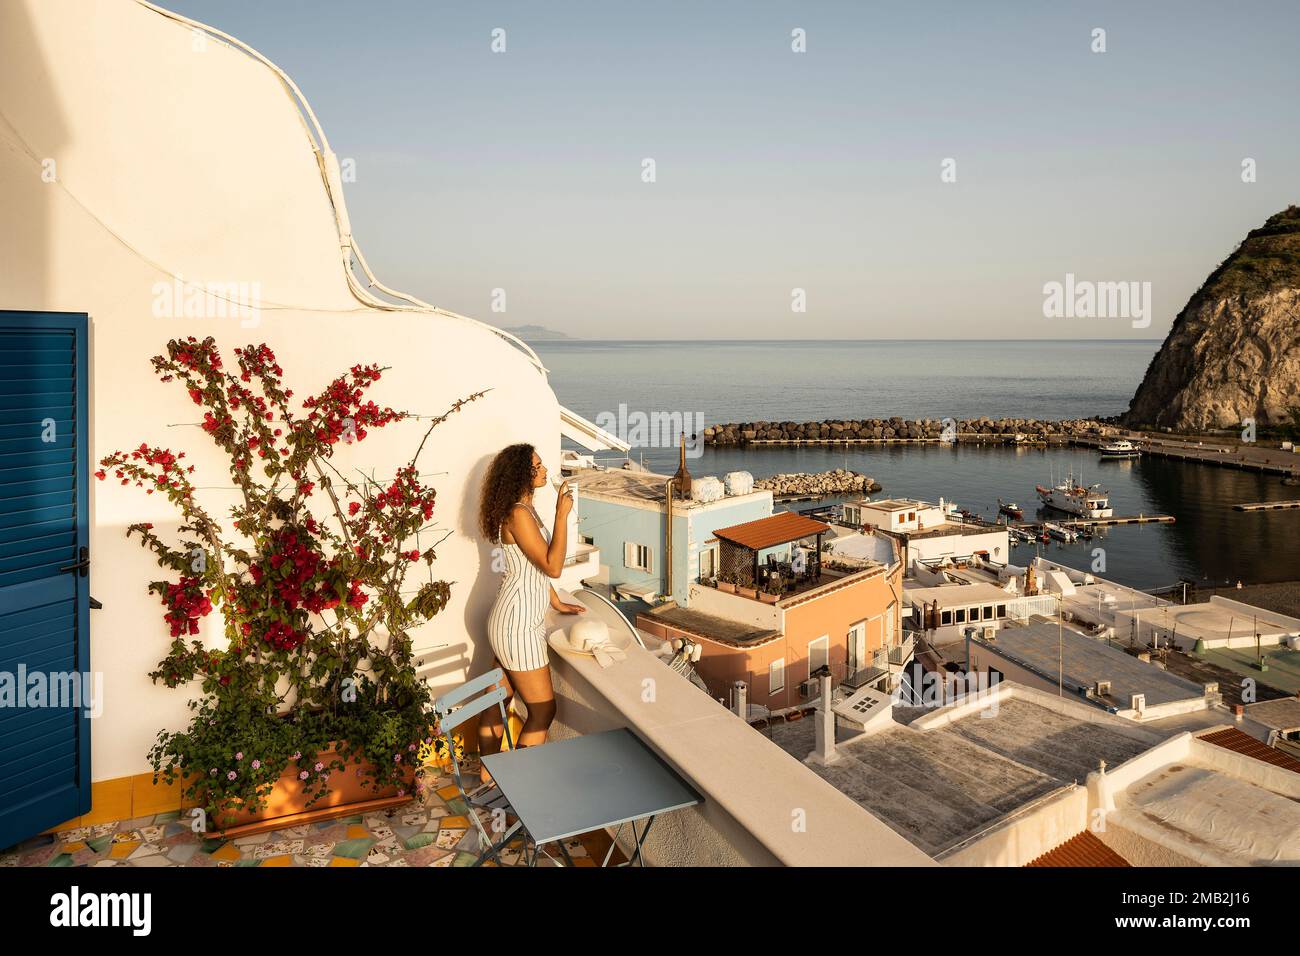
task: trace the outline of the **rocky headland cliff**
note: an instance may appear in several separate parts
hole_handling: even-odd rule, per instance
[[[1153,426],[1188,432],[1240,427],[1244,419],[1254,418],[1258,428],[1277,428],[1295,424],[1300,413],[1300,208],[1292,205],[1249,233],[1245,240],[1210,276],[1179,313],[1122,420],[1131,427]]]

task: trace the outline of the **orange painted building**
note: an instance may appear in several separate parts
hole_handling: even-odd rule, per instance
[[[704,648],[696,669],[714,697],[730,704],[735,681],[747,682],[750,702],[775,710],[794,707],[816,695],[816,688],[804,686],[811,672],[826,664],[836,683],[888,685],[891,670],[888,651],[902,645],[902,567],[895,548],[882,537],[889,561],[871,562],[861,568],[817,567],[817,576],[775,594],[742,587],[728,589],[725,582],[691,584],[686,608],[672,603],[638,615],[637,626],[652,635],[669,640],[682,637]],[[735,537],[771,548],[762,531],[818,533],[818,529],[777,525],[776,516],[743,525]],[[725,542],[732,529],[720,529],[716,535]],[[896,662],[891,671],[902,670]]]

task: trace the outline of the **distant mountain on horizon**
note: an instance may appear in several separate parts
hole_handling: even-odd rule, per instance
[[[572,338],[567,334],[541,326],[532,324],[513,327],[505,327],[501,330],[514,335],[525,342],[566,340]]]

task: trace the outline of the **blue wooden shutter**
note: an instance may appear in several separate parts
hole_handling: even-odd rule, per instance
[[[63,700],[59,706],[28,706],[31,675],[46,674],[47,695],[57,691],[50,675],[75,673],[89,678],[89,578],[82,562],[88,548],[87,315],[67,313],[0,313],[0,679],[19,700],[0,700],[0,849],[90,810],[90,723],[85,706],[94,686],[88,681],[78,700]]]

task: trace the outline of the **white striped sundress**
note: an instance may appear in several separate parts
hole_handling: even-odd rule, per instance
[[[549,665],[544,623],[545,616],[550,604],[550,581],[528,558],[516,543],[502,544],[505,568],[502,583],[488,620],[489,642],[500,664],[508,671],[529,671]],[[551,536],[534,511],[530,508],[548,545]]]

